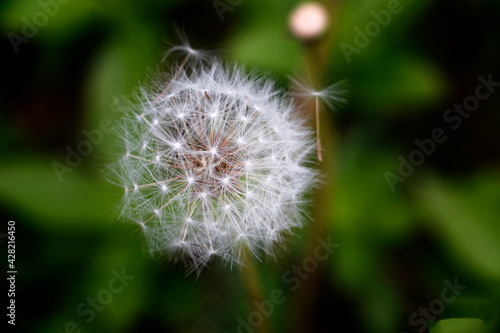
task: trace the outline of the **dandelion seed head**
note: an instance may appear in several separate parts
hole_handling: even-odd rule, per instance
[[[210,61],[187,62],[182,66],[175,67],[172,73],[160,75],[147,86],[142,86],[132,100],[122,106],[124,117],[121,138],[128,153],[112,166],[127,194],[123,196],[122,216],[132,221],[140,221],[151,253],[165,255],[188,264],[190,269],[198,271],[216,257],[231,266],[241,264],[243,248],[248,248],[251,253],[263,252],[273,258],[276,241],[282,239],[282,235],[303,224],[303,194],[313,186],[317,172],[306,166],[315,148],[313,136],[294,108],[290,97],[265,79],[247,74],[238,67],[227,68],[218,60],[211,57]],[[188,44],[171,51],[194,53]]]

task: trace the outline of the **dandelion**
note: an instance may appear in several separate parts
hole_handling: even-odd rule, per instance
[[[133,99],[123,104],[124,120],[119,134],[125,149],[123,154],[112,168],[117,179],[116,183],[124,188],[122,216],[138,224],[145,234],[149,250],[153,254],[167,255],[171,258],[188,264],[190,269],[198,271],[216,257],[231,266],[243,264],[246,251],[258,257],[264,254],[272,259],[276,254],[276,245],[282,241],[284,235],[303,225],[304,194],[314,183],[316,172],[307,165],[315,147],[312,133],[305,125],[305,120],[298,116],[290,98],[270,81],[254,74],[247,74],[237,66],[229,67],[216,58],[188,61],[189,57],[196,57],[196,52],[185,45],[173,51],[186,50],[187,57],[170,74],[160,74],[147,85],[138,89]]]

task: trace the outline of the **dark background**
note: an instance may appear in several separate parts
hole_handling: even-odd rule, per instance
[[[342,42],[354,45],[355,27],[362,29],[373,19],[369,11],[387,9],[387,0],[324,1],[333,14],[322,79],[326,84],[347,78],[349,86],[349,104],[336,112],[327,109],[323,118],[325,155],[335,156],[335,163],[321,166],[326,178],[331,179],[317,195],[312,194],[311,213],[316,219],[290,239],[288,250],[278,261],[257,263],[266,296],[274,289],[282,290],[287,299],[268,318],[272,332],[423,332],[428,323],[410,324],[412,313],[429,307],[435,299],[440,299],[446,280],[468,286],[454,301],[446,305],[433,320],[455,318],[456,331],[443,324],[431,332],[480,332],[472,328],[477,321],[456,318],[479,318],[488,332],[498,332],[500,303],[500,91],[494,92],[455,130],[442,118],[447,110],[475,93],[479,75],[500,82],[500,4],[497,0],[400,1],[404,9],[348,62],[339,47]],[[75,150],[85,137],[82,131],[99,130],[101,121],[120,117],[112,103],[117,95],[127,95],[160,62],[170,42],[176,40],[175,26],[183,28],[196,46],[211,50],[226,59],[267,72],[285,89],[290,85],[287,76],[304,69],[308,48],[292,37],[287,28],[288,15],[299,2],[287,0],[220,1],[231,7],[220,19],[212,1],[111,0],[101,1],[69,0],[43,22],[44,5],[32,0],[3,0],[0,5],[1,54],[0,119],[0,212],[5,235],[9,219],[16,221],[16,330],[24,332],[64,332],[71,321],[84,332],[237,332],[238,317],[247,319],[250,312],[239,271],[215,264],[198,278],[167,262],[152,259],[142,251],[143,241],[134,227],[115,218],[121,191],[106,183],[101,171],[118,147],[112,134],[101,131],[103,138],[76,167],[58,177],[52,163],[66,165],[67,145]],[[321,238],[329,237],[341,246],[293,291],[282,277],[294,265],[299,265],[313,246],[315,223],[322,225]],[[393,192],[386,181],[387,172],[398,173],[399,155],[406,159],[417,147],[414,141],[428,139],[435,128],[442,128],[447,137],[404,182],[395,183]],[[123,267],[133,278],[88,324],[76,308],[89,297],[95,297]],[[43,24],[15,50],[9,37],[26,33],[26,20],[33,23],[36,16]],[[6,239],[1,239],[2,257],[7,257]]]

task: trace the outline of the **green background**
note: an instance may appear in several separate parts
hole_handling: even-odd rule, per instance
[[[342,42],[353,44],[356,30],[374,19],[369,12],[385,9],[389,1],[383,0],[328,1],[335,9],[330,50],[322,80],[327,83],[348,79],[349,104],[324,118],[323,128],[336,128],[335,151],[324,151],[335,156],[334,168],[322,171],[336,177],[320,199],[312,194],[310,211],[325,227],[321,238],[329,237],[341,246],[293,291],[282,275],[306,258],[314,221],[289,239],[288,250],[277,262],[261,262],[256,265],[267,297],[274,288],[283,291],[287,301],[275,306],[268,323],[273,332],[417,332],[427,324],[411,325],[411,314],[441,298],[445,279],[468,287],[431,322],[432,332],[499,332],[500,287],[500,91],[491,94],[455,131],[442,119],[445,111],[475,93],[480,75],[500,82],[500,2],[493,0],[400,1],[404,9],[348,62],[339,47]],[[121,191],[107,183],[101,171],[119,147],[113,135],[103,132],[103,139],[81,163],[59,181],[52,164],[65,162],[67,145],[75,149],[84,138],[83,130],[99,129],[102,119],[114,121],[120,117],[113,105],[114,97],[129,94],[162,59],[170,41],[175,40],[175,25],[186,30],[194,44],[253,70],[268,71],[283,89],[289,86],[288,76],[305,67],[305,47],[288,33],[288,16],[298,1],[235,0],[221,21],[212,1],[69,0],[43,22],[43,6],[32,0],[3,0],[0,5],[1,54],[0,125],[0,193],[3,237],[9,220],[16,220],[16,332],[64,332],[72,321],[84,332],[237,332],[238,317],[247,319],[250,311],[239,271],[214,264],[197,278],[179,267],[151,258],[143,251],[143,242],[136,228],[116,218]],[[406,158],[417,148],[413,140],[430,138],[434,128],[443,128],[448,138],[402,183],[397,183],[393,192],[383,176],[388,171],[397,173],[400,155]],[[88,323],[75,309],[89,297],[95,297],[123,267],[134,278]],[[45,23],[15,51],[8,37],[11,32],[22,37],[26,22]],[[1,238],[2,257],[7,257],[6,238]]]

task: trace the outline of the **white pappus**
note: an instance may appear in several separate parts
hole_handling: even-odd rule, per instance
[[[231,266],[243,264],[246,250],[257,256],[263,254],[274,258],[277,244],[294,228],[303,226],[304,193],[314,185],[317,172],[308,165],[315,149],[313,134],[302,117],[298,115],[290,97],[264,77],[246,73],[237,66],[227,66],[215,57],[196,61],[187,47],[187,58],[170,73],[156,75],[149,84],[139,88],[132,99],[122,103],[123,119],[119,134],[124,151],[117,162],[111,166],[116,183],[124,188],[121,216],[140,225],[146,237],[149,251],[153,254],[167,255],[173,259],[186,263],[190,269],[199,271],[213,258],[218,257]]]

